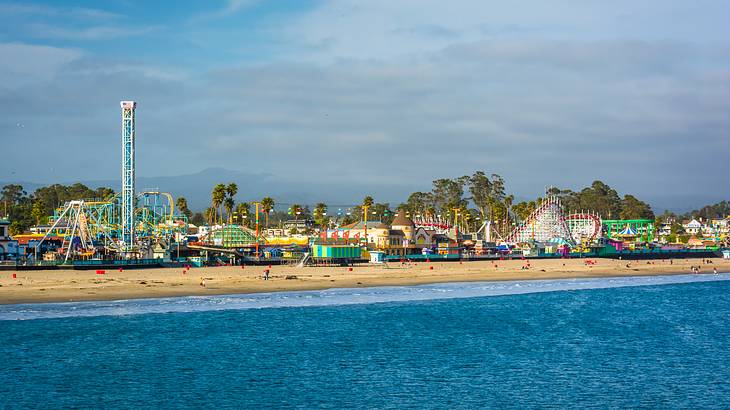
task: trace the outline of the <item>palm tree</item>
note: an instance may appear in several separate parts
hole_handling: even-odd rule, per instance
[[[238,188],[236,183],[229,183],[226,187],[226,193],[228,197],[233,198],[234,198],[238,191]]]
[[[232,223],[232,215],[235,202],[232,197],[228,197],[224,199],[223,204],[223,205],[226,210],[228,218],[228,224]]]
[[[315,207],[313,212],[316,219],[317,218],[318,219],[317,223],[323,228],[325,228],[326,222],[327,205],[324,203],[316,203]]]
[[[189,210],[188,205],[186,198],[182,197],[178,197],[175,205],[177,209],[179,214],[187,216],[189,218],[191,218],[192,214],[193,213]]]
[[[503,202],[505,207],[505,215],[504,224],[505,228],[504,229],[505,235],[509,234],[510,229],[509,227],[510,213],[513,203],[514,199],[514,195],[509,195],[504,198]]]
[[[366,207],[370,207],[373,205],[374,201],[374,200],[371,196],[367,196],[363,199],[362,206]]]
[[[248,226],[248,217],[250,213],[250,207],[248,203],[242,202],[237,204],[235,208],[235,213],[238,215],[239,219],[240,217],[239,222],[241,225]]]
[[[301,205],[297,204],[292,204],[291,207],[291,212],[294,216],[295,220],[299,219],[298,218],[298,215],[301,214],[303,209]]]
[[[214,188],[211,194],[212,206],[215,210],[215,222],[217,222],[218,215],[220,212],[220,207],[225,199],[227,191],[226,190],[226,186],[223,184],[217,184]]]
[[[215,208],[211,207],[210,207],[205,210],[205,218],[209,225],[213,225],[213,223],[216,217],[217,212],[216,212]]]
[[[269,213],[274,209],[275,203],[274,199],[270,197],[264,197],[261,201],[261,209],[263,213],[264,211],[265,217],[265,224],[266,228],[268,228],[269,218]]]

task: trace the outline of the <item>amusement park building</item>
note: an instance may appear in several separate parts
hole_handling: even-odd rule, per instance
[[[700,233],[703,227],[703,224],[695,219],[690,220],[692,221],[683,221],[682,225],[686,233],[693,235]]]
[[[348,240],[358,240],[367,236],[367,242],[376,249],[392,255],[406,255],[416,253],[421,253],[421,248],[429,248],[452,244],[452,240],[448,236],[441,234],[435,230],[416,225],[411,219],[399,213],[390,226],[379,221],[367,221],[367,235],[366,231],[366,223],[362,221],[343,226],[336,230],[328,232],[328,238],[339,237]]]
[[[5,219],[0,219],[0,260],[11,260],[17,258],[18,252],[18,242],[12,239],[9,235],[9,228],[10,222]]]

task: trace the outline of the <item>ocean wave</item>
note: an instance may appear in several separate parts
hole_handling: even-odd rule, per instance
[[[447,283],[411,286],[403,286],[329,289],[325,290],[206,296],[201,296],[101,301],[0,305],[0,321],[82,317],[132,315],[162,313],[177,313],[270,308],[327,306],[397,302],[513,295],[532,293],[579,290],[721,281],[730,280],[730,272],[716,275],[677,275],[566,279]]]

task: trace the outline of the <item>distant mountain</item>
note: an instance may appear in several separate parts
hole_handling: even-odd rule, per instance
[[[215,184],[235,182],[238,186],[237,200],[242,201],[253,201],[269,195],[280,204],[298,203],[304,205],[311,205],[318,202],[325,202],[329,204],[346,206],[359,203],[365,195],[373,195],[378,202],[389,202],[394,206],[405,200],[415,188],[392,185],[342,184],[317,182],[315,176],[308,180],[306,175],[298,175],[296,180],[292,178],[284,178],[270,174],[255,174],[221,168],[208,168],[196,173],[176,176],[146,177],[138,177],[136,183],[137,191],[157,190],[171,193],[174,197],[183,196],[188,200],[189,207],[196,212],[210,206],[210,194]],[[121,180],[83,180],[60,182],[65,185],[80,182],[92,188],[103,186],[119,191],[121,187]],[[50,185],[50,183],[24,182],[0,182],[0,187],[12,183],[20,183],[29,194],[39,187]]]

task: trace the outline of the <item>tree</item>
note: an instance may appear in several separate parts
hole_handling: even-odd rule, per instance
[[[301,205],[297,204],[292,204],[290,208],[291,215],[293,215],[295,220],[297,220],[300,214],[301,215],[303,213],[303,209]]]
[[[0,194],[3,202],[8,202],[8,205],[15,205],[19,203],[23,197],[27,195],[26,191],[24,190],[22,185],[12,184],[4,186]]]
[[[439,179],[433,181],[432,198],[435,209],[443,213],[451,212],[452,208],[460,208],[466,205],[466,200],[463,199],[463,188],[466,180],[462,178],[452,179]]]
[[[106,201],[110,200],[114,196],[114,192],[111,188],[101,187],[93,190],[81,183],[77,183],[69,186],[58,184],[38,188],[33,194],[34,203],[40,203],[37,213],[42,211],[43,216],[51,216],[54,210],[62,206],[67,202],[73,200],[83,200]]]
[[[226,210],[228,219],[228,223],[232,223],[232,218],[233,210],[235,203],[234,199],[231,196],[224,198],[223,205]]]
[[[275,200],[270,197],[265,197],[261,200],[261,205],[263,213],[264,211],[266,222],[265,220],[265,224],[266,228],[268,228],[269,222],[269,214],[273,211],[275,204]]]
[[[625,195],[622,201],[620,215],[621,219],[654,219],[654,214],[650,205],[637,199],[637,198],[632,195]]]
[[[532,212],[534,212],[537,207],[537,201],[523,201],[513,206],[512,209],[515,215],[519,220],[519,221],[523,221],[527,219]]]
[[[22,233],[26,231],[28,227],[32,226],[34,222],[32,215],[33,202],[21,185],[10,184],[5,186],[0,194],[3,204],[3,210],[5,217],[9,219],[11,223],[9,228],[11,235]]]
[[[229,183],[226,187],[226,193],[228,197],[233,198],[234,198],[238,191],[238,188],[236,183]]]
[[[399,206],[400,209],[404,209],[408,212],[417,217],[424,216],[427,214],[427,210],[432,207],[433,199],[431,193],[421,192],[413,192],[408,198],[406,203]]]
[[[203,213],[201,212],[196,212],[191,217],[189,222],[194,225],[199,226],[204,225],[205,223],[205,217]]]
[[[362,206],[369,207],[373,206],[374,200],[371,196],[367,196],[363,199]]]
[[[510,227],[509,228],[510,217],[510,213],[514,199],[514,195],[508,195],[503,199],[503,203],[505,210],[504,218],[503,221],[503,225],[505,234],[509,233]]]
[[[226,187],[224,184],[217,184],[214,188],[211,194],[211,199],[212,207],[215,211],[213,223],[218,222],[218,216],[220,212],[220,207],[225,199],[227,194]]]
[[[492,191],[492,183],[483,171],[476,171],[469,179],[468,185],[471,198],[481,215],[482,219],[486,219],[487,215],[487,209],[489,205],[489,201]]]
[[[326,229],[327,225],[327,205],[324,203],[317,203],[314,208],[313,215],[314,213],[315,223],[319,225],[322,229]]]
[[[204,213],[206,221],[207,221],[208,225],[213,225],[215,222],[217,215],[217,211],[214,207],[210,207],[206,209]]]
[[[622,203],[621,199],[616,191],[601,181],[594,181],[591,186],[583,189],[579,195],[579,204],[581,209],[591,210],[598,213],[604,219],[616,219],[620,217]]]
[[[393,218],[393,213],[390,209],[389,203],[374,203],[371,208],[371,215],[375,215],[377,218],[379,220],[385,224],[389,225]]]
[[[0,194],[0,198],[3,203],[3,214],[6,218],[9,217],[12,208],[20,202],[23,197],[27,194],[23,189],[22,185],[12,184],[4,186]]]
[[[188,207],[188,204],[186,198],[182,197],[178,197],[175,205],[178,210],[179,213],[188,217],[189,220],[192,216],[192,213]]]
[[[722,201],[712,205],[707,205],[698,210],[694,210],[688,214],[683,216],[685,220],[686,219],[695,219],[702,218],[706,220],[714,218],[722,218],[730,215],[730,201]]]
[[[235,209],[235,213],[237,216],[240,224],[245,226],[250,227],[253,222],[250,217],[251,213],[251,208],[249,203],[241,202],[236,205]]]
[[[40,201],[36,200],[33,204],[32,208],[31,215],[34,220],[36,225],[40,225],[43,221],[45,219],[46,215],[43,205]]]
[[[98,187],[95,192],[95,198],[97,198],[100,200],[109,200],[115,195],[115,191],[113,189],[106,187]]]

